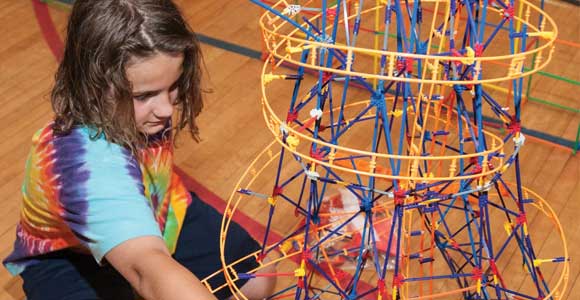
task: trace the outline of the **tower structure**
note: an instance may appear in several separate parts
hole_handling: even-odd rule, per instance
[[[557,29],[552,19],[536,6],[526,0],[462,0],[295,1],[265,2],[250,0],[265,10],[259,21],[268,55],[262,71],[262,109],[267,126],[276,140],[253,161],[230,198],[222,226],[222,250],[234,215],[246,206],[264,209],[256,219],[264,225],[261,250],[251,255],[261,266],[249,273],[238,273],[235,263],[223,262],[228,285],[209,289],[229,288],[238,293],[235,280],[260,276],[278,276],[278,287],[272,299],[558,299],[565,290],[569,265],[565,237],[556,216],[544,199],[522,185],[520,153],[526,142],[521,130],[523,78],[545,67],[552,56]],[[510,99],[504,103],[485,87],[491,84],[504,84],[510,91]],[[555,240],[550,250],[533,243],[535,234],[543,238],[550,233]],[[278,264],[278,274],[262,274],[259,270],[267,264]],[[494,126],[493,119],[499,120],[501,127]]]

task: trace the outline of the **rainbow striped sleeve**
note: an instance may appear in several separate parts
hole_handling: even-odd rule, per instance
[[[26,266],[35,263],[34,256],[72,247],[79,247],[89,251],[99,263],[106,253],[124,241],[141,236],[157,236],[162,237],[159,225],[156,221],[149,199],[145,196],[141,170],[139,164],[127,150],[115,144],[108,143],[103,137],[93,138],[94,132],[86,128],[75,129],[71,134],[61,137],[54,137],[49,125],[34,136],[32,149],[28,159],[22,192],[24,201],[13,252],[5,259],[4,264],[11,273],[18,274],[23,271]]]

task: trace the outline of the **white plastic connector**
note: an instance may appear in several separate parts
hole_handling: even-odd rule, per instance
[[[279,128],[280,131],[283,135],[287,135],[288,133],[288,129],[286,125],[287,124],[282,123]]]
[[[481,189],[483,191],[489,191],[492,187],[493,185],[491,181],[489,181],[485,183]]]
[[[520,131],[519,136],[520,137],[514,137],[513,140],[516,146],[519,147],[523,146],[525,142],[525,136]]]
[[[300,5],[291,4],[287,6],[282,12],[283,15],[287,15],[291,17],[292,17],[299,13],[302,9]]]
[[[321,118],[323,113],[322,110],[318,109],[313,109],[310,111],[310,115],[312,118],[316,118],[317,120]]]
[[[305,174],[309,179],[314,180],[318,180],[318,179],[320,176],[318,172],[310,170],[306,170],[308,171],[305,171]]]

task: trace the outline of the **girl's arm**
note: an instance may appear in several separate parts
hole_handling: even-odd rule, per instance
[[[146,299],[163,300],[214,300],[216,299],[191,272],[174,260],[167,249],[164,242],[161,238],[153,236],[146,236],[128,240],[115,247],[104,256],[108,262],[125,277],[139,294]]]

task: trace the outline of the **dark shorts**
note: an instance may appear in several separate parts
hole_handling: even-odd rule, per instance
[[[125,300],[136,298],[130,285],[111,265],[98,266],[92,256],[80,254],[68,250],[64,250],[38,257],[39,263],[28,267],[21,275],[24,281],[23,287],[28,300]],[[221,268],[219,245],[220,230],[222,215],[210,206],[205,203],[192,193],[193,201],[187,211],[174,256],[177,261],[187,268],[201,280]],[[225,257],[227,262],[231,263],[248,254],[257,250],[259,246],[239,224],[232,223],[227,236]],[[235,266],[237,272],[246,272],[258,266],[256,261],[251,258]],[[213,278],[208,282],[214,288],[221,285],[226,281],[222,273],[217,278]],[[232,295],[228,287],[216,292],[217,299],[225,299]],[[247,281],[237,281],[236,285],[241,286]]]

